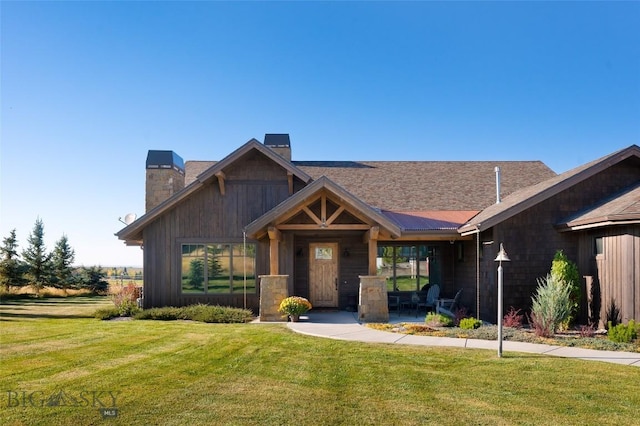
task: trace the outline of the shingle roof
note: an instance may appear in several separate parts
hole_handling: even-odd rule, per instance
[[[501,203],[489,206],[458,230],[462,233],[473,232],[477,229],[483,230],[494,226],[498,223],[521,212],[530,207],[539,203],[585,179],[590,177],[614,164],[633,156],[640,157],[640,148],[635,145],[626,148],[568,171],[534,185],[522,189],[503,199]]]
[[[598,205],[578,213],[565,221],[561,226],[573,229],[583,229],[589,227],[601,226],[630,221],[636,222],[640,221],[640,182],[605,200]]]
[[[519,189],[540,182],[556,174],[540,161],[291,161],[294,165],[315,179],[326,176],[372,207],[384,210],[409,211],[442,210],[478,211],[494,203],[496,196],[494,167],[501,167],[501,196],[503,197]],[[187,185],[215,162],[199,162],[187,161],[185,181]]]

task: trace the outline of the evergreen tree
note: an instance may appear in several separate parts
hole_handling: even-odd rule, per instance
[[[563,326],[566,329],[576,319],[579,314],[581,297],[580,278],[577,265],[573,262],[564,254],[562,250],[558,250],[555,254],[554,258],[552,262],[551,273],[556,279],[565,283],[570,288],[571,310],[570,316],[566,320]]]
[[[72,264],[75,258],[75,252],[69,245],[67,236],[63,235],[56,243],[52,256],[53,276],[52,283],[56,288],[60,288],[66,291],[69,288],[73,287],[76,281],[73,271]]]
[[[84,267],[84,265],[81,270],[79,281],[80,286],[89,290],[95,293],[105,293],[108,289],[109,284],[105,279],[107,275],[105,271],[99,266]]]
[[[27,278],[35,290],[37,295],[39,295],[40,290],[51,283],[52,273],[52,269],[51,254],[46,252],[46,248],[44,242],[44,229],[42,220],[38,218],[35,223],[33,230],[28,240],[29,245],[23,253],[23,257],[27,267]]]
[[[0,285],[3,285],[7,291],[8,291],[11,286],[22,286],[25,284],[24,273],[25,271],[24,264],[20,261],[19,256],[17,251],[18,247],[16,236],[16,231],[14,228],[10,233],[8,237],[3,239],[3,245],[0,249]]]

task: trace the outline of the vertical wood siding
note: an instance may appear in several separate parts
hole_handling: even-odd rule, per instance
[[[216,178],[204,185],[189,197],[161,216],[144,230],[144,264],[145,278],[144,299],[145,307],[168,306],[182,306],[195,303],[203,303],[242,307],[244,302],[243,293],[204,295],[181,295],[181,243],[186,242],[222,242],[243,243],[243,228],[248,224],[290,196],[286,171],[255,151],[225,170],[225,196],[220,194]],[[268,250],[262,242],[257,245],[256,275],[268,274]],[[257,312],[258,306],[258,291],[247,296],[247,306]]]

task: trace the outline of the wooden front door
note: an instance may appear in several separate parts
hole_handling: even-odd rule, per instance
[[[310,301],[314,307],[338,307],[338,243],[311,243],[309,252],[310,256],[309,267]]]

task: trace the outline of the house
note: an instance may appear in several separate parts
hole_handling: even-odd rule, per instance
[[[538,278],[548,273],[555,251],[561,249],[578,264],[591,293],[597,289],[604,302],[614,297],[625,318],[640,318],[640,211],[637,192],[640,181],[640,149],[635,145],[558,176],[540,161],[295,161],[288,134],[266,134],[263,144],[253,138],[220,161],[184,161],[173,151],[149,151],[146,166],[146,213],[115,235],[129,245],[140,245],[144,251],[144,307],[177,306],[200,303],[246,307],[260,313],[271,311],[283,296],[295,294],[309,298],[315,308],[357,309],[362,320],[388,317],[387,293],[407,294],[438,283],[443,297],[451,297],[461,288],[461,305],[484,320],[492,320],[497,309],[494,255],[503,242],[512,260],[505,268],[504,305],[527,310]],[[622,255],[632,263],[615,261]]]

